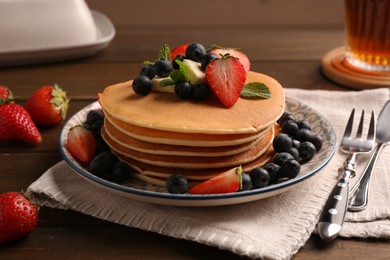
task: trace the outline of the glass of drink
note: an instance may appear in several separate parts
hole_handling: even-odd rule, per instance
[[[373,72],[384,71],[390,71],[390,0],[345,0],[346,48],[346,55],[348,63],[358,68]]]

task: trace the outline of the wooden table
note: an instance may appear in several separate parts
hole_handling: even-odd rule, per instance
[[[113,1],[91,0],[87,2],[92,9],[104,12],[116,26],[116,37],[108,48],[92,58],[41,65],[0,68],[0,83],[13,89],[19,101],[22,105],[35,89],[43,85],[57,83],[65,89],[71,99],[68,117],[96,99],[96,94],[111,84],[132,79],[137,75],[143,61],[155,58],[160,45],[165,42],[172,46],[195,41],[208,45],[214,43],[231,47],[241,47],[252,60],[251,69],[274,77],[286,88],[318,89],[350,91],[324,78],[320,71],[320,60],[326,52],[343,44],[343,5],[341,0],[306,0],[286,1],[282,0],[212,1],[181,1],[167,0],[131,1],[119,0]],[[69,259],[106,258],[113,259],[125,258],[136,259],[233,259],[239,257],[229,252],[187,241],[167,237],[102,221],[75,212],[51,209],[44,207],[40,210],[38,228],[26,239],[0,246],[0,259],[53,259],[64,258]],[[0,192],[24,190],[47,169],[62,159],[56,144],[61,126],[41,130],[44,142],[34,147],[17,143],[0,143]],[[372,239],[339,239],[326,246],[317,236],[313,235],[293,259],[384,259],[390,256],[389,241]]]

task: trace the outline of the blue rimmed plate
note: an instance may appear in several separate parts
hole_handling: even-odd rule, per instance
[[[224,194],[208,195],[172,194],[168,193],[163,187],[151,184],[138,180],[130,181],[124,184],[117,184],[98,177],[92,174],[76,160],[70,154],[65,147],[67,136],[70,128],[84,122],[89,111],[100,108],[99,102],[95,102],[81,110],[69,119],[63,128],[60,135],[59,144],[60,151],[64,159],[74,172],[89,181],[103,188],[135,200],[151,203],[178,206],[214,206],[238,204],[257,200],[276,195],[296,187],[303,182],[314,175],[329,162],[335,152],[336,138],[335,132],[329,121],[314,109],[294,99],[286,98],[286,111],[291,113],[298,119],[306,119],[311,125],[313,132],[322,136],[324,141],[322,149],[316,155],[313,159],[301,166],[301,172],[297,177],[272,185],[263,188],[240,192]]]

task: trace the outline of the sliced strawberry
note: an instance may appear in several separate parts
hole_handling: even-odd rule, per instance
[[[0,85],[0,105],[7,103],[13,103],[14,99],[13,95],[10,89],[4,86]]]
[[[237,101],[239,97],[246,80],[246,73],[244,68],[242,64],[235,58],[229,55],[225,55],[219,59],[212,60],[207,66],[205,72],[207,81],[211,88],[214,93],[223,104],[228,108],[233,106]]]
[[[211,52],[219,56],[220,56],[220,54],[224,55],[228,53],[232,56],[237,58],[241,63],[244,67],[247,74],[250,69],[250,62],[248,57],[244,53],[240,51],[235,49],[223,48],[219,48],[211,50]]]
[[[241,185],[242,179],[242,168],[241,166],[229,170],[218,175],[195,186],[189,189],[188,192],[191,194],[216,194],[236,192],[238,191]]]
[[[183,44],[179,46],[178,46],[171,50],[170,54],[171,56],[171,61],[178,55],[185,56],[185,52],[187,47],[188,47],[189,44]]]
[[[90,162],[93,158],[95,154],[96,150],[96,141],[92,133],[86,129],[82,126],[79,125],[74,127],[69,131],[67,140],[66,147],[73,157],[82,162]]]

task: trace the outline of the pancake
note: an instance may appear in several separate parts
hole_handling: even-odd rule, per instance
[[[254,160],[264,153],[273,139],[274,133],[274,128],[272,127],[259,141],[253,148],[241,153],[233,155],[217,157],[183,156],[160,155],[154,154],[149,154],[133,150],[117,143],[108,136],[105,131],[102,131],[102,136],[111,149],[117,153],[144,163],[157,166],[179,168],[202,169],[213,168],[228,167],[234,165],[240,165]]]
[[[194,181],[203,181],[213,177],[233,167],[237,167],[238,165],[227,167],[204,169],[199,170],[199,169],[172,168],[166,167],[160,167],[147,164],[137,161],[131,158],[125,157],[117,153],[118,158],[124,162],[128,164],[137,171],[141,175],[157,178],[161,180],[166,180],[171,174],[179,173],[185,176],[189,180]],[[269,145],[265,153],[260,156],[252,161],[242,165],[244,172],[249,172],[254,168],[263,166],[267,163],[272,160],[275,155],[275,152],[272,146],[273,145]]]
[[[165,131],[142,127],[123,122],[106,113],[105,120],[105,124],[110,124],[116,129],[133,138],[143,141],[161,144],[190,146],[199,147],[212,147],[221,146],[238,145],[259,139],[270,127],[255,133],[243,134],[210,134],[188,133]]]
[[[100,101],[105,113],[123,122],[141,127],[167,131],[189,133],[218,134],[235,134],[256,133],[272,125],[283,113],[285,104],[285,98],[283,88],[275,79],[263,74],[248,71],[247,82],[261,82],[265,84],[269,87],[272,97],[268,99],[247,99],[239,98],[235,105],[230,108],[226,108],[215,98],[211,98],[206,101],[185,101],[181,100],[171,93],[152,92],[145,96],[141,96],[134,93],[131,86],[132,81],[121,83],[107,87],[101,96]]]
[[[185,156],[212,156],[210,157],[224,156],[236,154],[246,151],[250,149],[255,145],[256,145],[259,139],[254,140],[247,143],[236,145],[227,146],[205,147],[196,147],[176,145],[171,145],[147,142],[139,140],[125,134],[117,129],[106,119],[102,131],[106,134],[115,142],[123,146],[131,149],[137,151],[152,154],[174,155]]]

